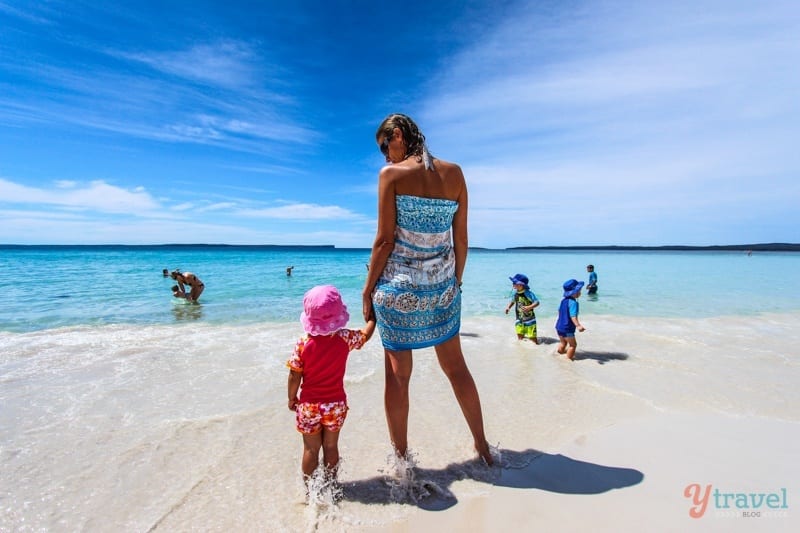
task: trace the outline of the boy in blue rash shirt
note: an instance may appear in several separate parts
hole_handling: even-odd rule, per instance
[[[516,319],[515,326],[515,330],[519,340],[527,338],[538,345],[537,324],[534,309],[539,305],[539,301],[528,285],[529,281],[528,277],[523,274],[517,274],[510,278],[514,289],[511,294],[511,300],[505,310],[507,315],[512,306],[515,306]]]
[[[581,289],[585,284],[574,279],[570,279],[563,284],[564,296],[559,307],[558,319],[555,325],[556,330],[559,337],[560,344],[557,350],[559,354],[566,354],[569,360],[574,360],[577,344],[575,336],[576,329],[581,332],[585,331],[578,318],[579,310],[579,306],[577,300],[581,294]]]
[[[597,275],[594,269],[594,265],[590,264],[586,267],[589,277],[587,285],[586,284],[587,294],[592,295],[597,293],[598,286],[597,285]]]

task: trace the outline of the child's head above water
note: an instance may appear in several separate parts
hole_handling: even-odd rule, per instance
[[[333,333],[346,326],[349,319],[349,314],[338,290],[332,285],[315,286],[306,293],[303,300],[303,311],[300,316],[300,320],[306,333],[313,335],[327,335]]]
[[[513,276],[509,278],[511,280],[512,284],[518,291],[523,290],[529,290],[529,279],[526,275],[518,273]]]

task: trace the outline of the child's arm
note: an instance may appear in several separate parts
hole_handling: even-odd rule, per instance
[[[374,332],[376,327],[376,321],[374,317],[375,316],[371,316],[366,325],[362,330],[364,334],[365,338],[364,342],[366,343],[370,339]]]
[[[582,332],[586,330],[585,329],[580,323],[577,316],[573,316],[572,315],[571,320],[578,330],[578,331]]]
[[[294,370],[290,370],[288,380],[288,409],[294,411],[299,401],[297,396],[302,379],[302,375]]]

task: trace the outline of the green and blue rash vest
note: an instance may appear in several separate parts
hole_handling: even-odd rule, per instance
[[[522,306],[528,306],[535,302],[538,302],[538,300],[533,292],[527,289],[521,293],[514,290],[512,293],[511,297],[515,304],[516,322],[526,325],[531,325],[536,324],[536,318],[534,308],[526,312],[522,310]]]
[[[571,334],[575,332],[576,327],[570,317],[578,315],[578,303],[574,298],[568,297],[564,297],[560,303],[558,316],[555,328],[558,334],[561,335],[567,333]],[[574,313],[570,312],[573,305],[571,302],[574,302]]]

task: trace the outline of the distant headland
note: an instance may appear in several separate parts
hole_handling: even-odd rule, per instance
[[[800,244],[796,243],[759,243],[757,244],[725,245],[693,246],[681,245],[646,246],[607,245],[577,246],[526,246],[505,248],[508,250],[548,250],[552,251],[563,250],[592,251],[635,251],[639,250],[644,251],[740,251],[744,252],[769,251],[789,251],[796,252],[800,251]]]
[[[348,247],[338,247],[334,245],[288,245],[266,244],[205,244],[201,243],[145,244],[0,244],[0,249],[10,249],[111,250],[147,250],[186,249],[259,250],[285,251],[294,250],[342,251],[349,250],[370,250],[370,248]],[[613,245],[540,246],[523,246],[503,248],[491,248],[470,246],[471,250],[496,251],[626,251],[730,251],[753,252],[800,252],[800,243],[760,243],[756,244],[724,245],[693,246],[683,245],[645,246]]]

